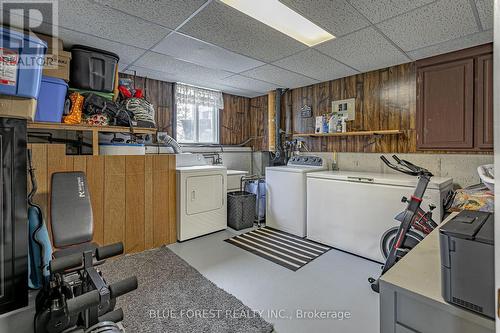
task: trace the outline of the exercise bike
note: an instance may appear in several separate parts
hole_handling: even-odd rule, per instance
[[[426,169],[415,165],[408,161],[399,159],[396,155],[392,155],[397,164],[392,164],[384,155],[379,158],[390,168],[396,171],[409,175],[418,177],[418,182],[414,192],[410,199],[403,197],[402,202],[407,204],[407,208],[396,216],[395,219],[400,222],[399,227],[394,227],[386,231],[381,239],[381,247],[383,255],[386,259],[381,275],[388,271],[394,264],[411,250],[431,232],[439,225],[432,219],[432,211],[437,207],[433,205],[429,205],[429,211],[424,211],[421,207],[423,197],[432,176],[434,175]],[[371,277],[368,280],[373,291],[379,292],[379,280]]]

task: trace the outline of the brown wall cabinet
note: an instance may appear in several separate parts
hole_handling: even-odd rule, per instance
[[[492,48],[491,43],[477,47],[426,59],[417,62],[417,149],[422,150],[486,151],[493,149],[493,71]]]
[[[493,54],[487,54],[477,58],[477,70],[476,93],[476,127],[477,125],[476,137],[477,147],[481,149],[493,149]]]

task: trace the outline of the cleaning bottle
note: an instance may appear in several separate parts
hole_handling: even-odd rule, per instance
[[[336,128],[336,132],[340,133],[341,131],[342,133],[342,123],[340,119],[338,119],[337,122]]]
[[[334,114],[332,114],[329,120],[329,133],[335,133],[336,131],[336,118]]]
[[[315,119],[315,133],[321,133],[322,129],[323,116],[316,116]]]
[[[327,116],[325,115],[323,115],[323,125],[322,132],[324,133],[328,133],[329,131],[329,123],[327,119]]]

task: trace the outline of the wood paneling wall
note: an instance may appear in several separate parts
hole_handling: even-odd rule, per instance
[[[223,94],[224,107],[219,114],[220,134],[219,132],[220,143],[226,145],[233,145],[240,144],[247,140],[251,136],[250,131],[251,131],[250,112],[250,99],[245,97]]]
[[[135,83],[135,87],[142,89],[147,100],[152,103],[155,109],[155,118],[157,125],[159,131],[166,131],[170,134],[172,133],[173,115],[173,101],[174,85],[173,83],[147,78],[120,73],[120,78],[127,78],[132,79]]]
[[[356,98],[356,120],[348,122],[348,131],[396,129],[404,131],[404,134],[396,136],[383,136],[379,138],[369,137],[336,137],[304,138],[310,151],[368,152],[416,152],[415,114],[416,110],[416,95],[415,66],[413,62],[357,75],[290,90],[285,93],[282,102],[282,115],[291,115],[291,124],[287,124],[282,116],[281,125],[282,129],[286,129],[289,139],[292,133],[313,133],[315,126],[315,116],[331,113],[331,101],[350,98]],[[313,112],[313,118],[301,118],[300,110],[303,105],[311,105]],[[251,105],[259,104],[266,96],[251,99]],[[252,124],[257,128],[261,124]]]
[[[32,149],[33,162],[38,183],[38,190],[34,201],[42,207],[47,225],[50,231],[50,205],[51,177],[54,172],[75,171],[82,171],[86,173],[92,204],[94,223],[94,241],[102,245],[109,244],[120,241],[124,243],[126,253],[138,252],[176,242],[176,184],[175,155],[117,156],[80,156],[66,155],[64,145],[56,144],[30,144],[28,148]]]
[[[226,145],[233,145],[242,143],[252,136],[251,132],[252,126],[250,111],[250,99],[245,97],[228,94],[223,93],[224,105],[224,109],[220,110],[219,119],[219,123],[220,143]],[[173,134],[174,108],[174,102],[173,98],[175,86],[174,83],[136,76],[128,74],[120,73],[120,78],[128,78],[134,80],[136,88],[143,89],[147,100],[153,104],[155,108],[155,117],[159,131],[167,131],[169,134]]]
[[[250,134],[254,139],[250,144],[256,151],[267,151],[268,149],[268,96],[264,95],[250,99]]]

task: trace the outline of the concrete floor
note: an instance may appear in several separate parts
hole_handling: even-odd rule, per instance
[[[232,294],[254,310],[263,311],[263,317],[274,325],[277,333],[311,332],[324,333],[334,332],[349,333],[370,332],[379,333],[379,296],[371,291],[367,278],[371,276],[377,276],[380,272],[380,265],[337,250],[330,251],[295,272],[278,265],[223,241],[238,232],[229,229],[224,231],[180,243],[173,244],[168,247],[221,288]],[[297,317],[297,311],[330,311],[329,316],[333,316],[333,312],[350,312],[350,319],[302,319]]]
[[[320,333],[340,332],[341,333],[379,333],[379,304],[378,295],[372,292],[367,281],[368,276],[377,276],[380,271],[380,265],[333,249],[295,272],[287,269],[223,241],[241,232],[230,229],[181,243],[177,243],[167,246],[221,288],[234,295],[253,310],[262,311],[262,316],[273,324],[277,333],[311,332]],[[29,333],[33,331],[34,300],[35,292],[30,296],[30,306],[0,317],[0,333],[7,332]],[[334,319],[297,319],[297,310],[310,311],[330,311],[329,316],[336,312],[350,312],[351,318],[342,320]]]

